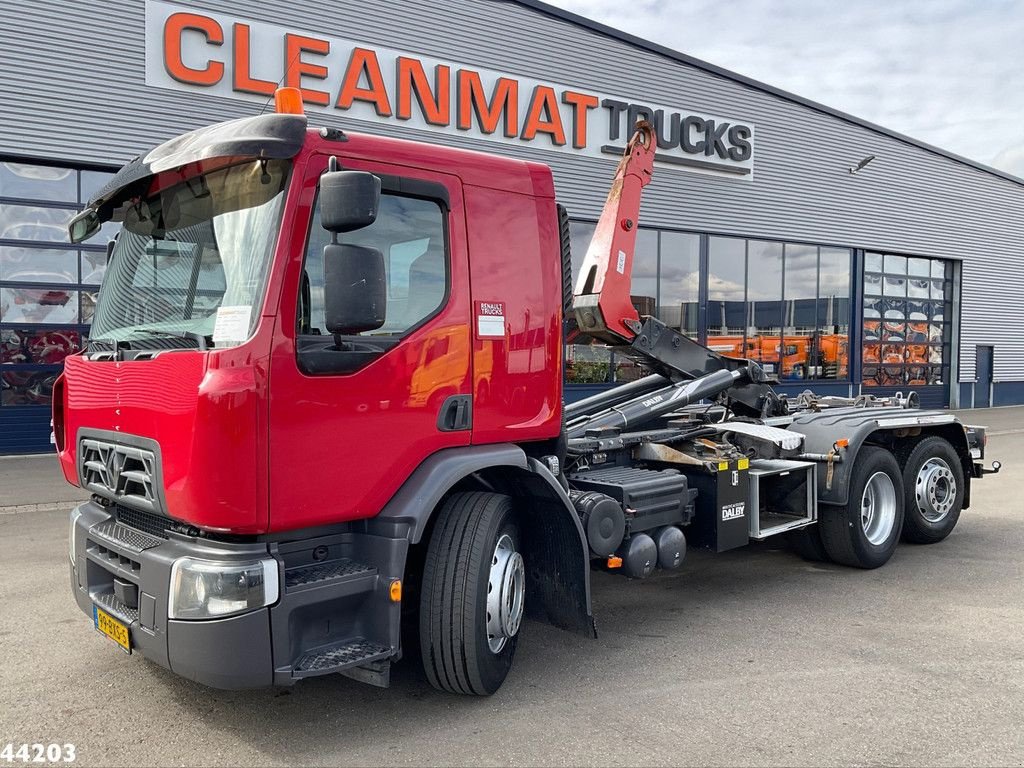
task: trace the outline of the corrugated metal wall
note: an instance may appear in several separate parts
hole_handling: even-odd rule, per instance
[[[772,94],[631,45],[512,2],[497,0],[361,0],[357,3],[325,3],[320,0],[207,0],[183,5],[332,34],[534,78],[750,121],[757,127],[754,181],[711,177],[660,167],[645,203],[644,223],[710,232],[791,239],[964,260],[960,379],[973,377],[974,343],[995,344],[995,379],[1024,381],[1024,339],[1008,316],[1024,304],[1024,186]],[[250,103],[146,87],[144,67],[144,3],[140,0],[76,1],[7,0],[0,25],[0,153],[99,163],[121,163],[143,149],[180,132],[208,122],[253,113]],[[596,218],[614,163],[446,136],[434,140],[493,151],[505,151],[552,164],[563,201],[577,217]],[[387,123],[380,132],[431,141],[431,137]],[[862,172],[852,176],[847,169],[869,154],[878,158]],[[322,121],[344,125],[343,117],[329,116]]]

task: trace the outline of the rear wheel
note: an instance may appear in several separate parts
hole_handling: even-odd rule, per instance
[[[920,441],[909,454],[903,472],[905,491],[905,523],[902,535],[906,541],[925,544],[941,541],[952,532],[958,521],[963,504],[965,489],[964,473],[959,457],[951,444],[941,437],[931,436]]]
[[[525,584],[525,565],[519,549],[519,535],[510,498],[501,494],[473,492],[453,494],[441,506],[427,552],[423,575],[419,617],[421,657],[428,680],[436,688],[453,693],[489,695],[498,690],[511,667],[524,614]]]
[[[865,446],[860,450],[852,473],[847,505],[822,505],[819,511],[821,535],[825,550],[833,561],[845,565],[863,568],[876,568],[887,562],[897,546],[904,520],[904,496],[902,474],[895,458],[888,450],[874,446]]]

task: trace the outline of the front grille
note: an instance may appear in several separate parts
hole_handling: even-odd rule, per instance
[[[125,503],[142,510],[157,510],[158,506],[155,492],[156,474],[156,461],[153,451],[89,438],[85,438],[80,443],[80,478],[85,488],[106,498]]]
[[[118,522],[142,532],[165,539],[168,538],[167,530],[173,525],[173,521],[163,516],[130,508],[116,503],[113,508]]]

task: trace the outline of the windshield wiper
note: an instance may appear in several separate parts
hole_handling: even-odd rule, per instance
[[[186,331],[174,332],[161,329],[147,328],[135,328],[128,333],[133,334],[147,334],[170,338],[186,339],[195,341],[200,351],[206,351],[212,344],[212,337],[203,335],[193,331]]]

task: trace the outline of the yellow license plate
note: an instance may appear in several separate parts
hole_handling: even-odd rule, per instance
[[[115,642],[127,653],[131,653],[131,649],[130,636],[128,626],[111,616],[106,612],[94,605],[94,625],[97,630]]]

